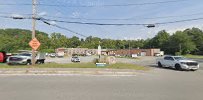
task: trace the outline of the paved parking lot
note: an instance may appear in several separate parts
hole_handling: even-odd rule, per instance
[[[66,63],[73,63],[71,61],[71,57],[65,57],[61,58],[55,57],[56,58],[47,57],[45,63],[47,63],[52,62],[65,64]],[[97,56],[84,56],[86,57],[80,56],[79,59],[80,57],[80,61],[85,63],[86,62],[92,62],[94,58],[97,58]]]
[[[144,56],[146,57],[140,57],[137,59],[121,58],[116,58],[117,62],[128,63],[136,64],[139,65],[143,66],[156,67],[156,59],[160,58],[158,57]],[[63,63],[72,63],[71,61],[71,57],[58,58],[56,57],[57,58],[52,58],[48,57],[46,60],[47,64],[48,62]],[[93,60],[94,59],[99,57],[95,56],[86,56],[84,57],[79,57],[82,63],[83,62],[92,62]],[[203,59],[193,59],[196,60],[198,63],[199,61],[200,66],[200,70],[203,70]]]

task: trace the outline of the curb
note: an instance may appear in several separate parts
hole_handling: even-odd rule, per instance
[[[0,75],[85,75],[83,76],[87,75],[98,76],[98,75],[105,76],[137,76],[135,75],[139,73],[143,71],[138,71],[132,70],[134,71],[118,70],[107,69],[105,70],[97,70],[93,69],[95,70],[85,69],[79,69],[63,70],[55,69],[57,70],[51,69],[40,69],[42,70],[36,69],[4,69],[0,69]]]

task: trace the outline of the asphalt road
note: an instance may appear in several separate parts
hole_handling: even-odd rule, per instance
[[[177,71],[169,69],[163,69],[155,68],[154,70],[144,73],[138,73],[137,76],[125,77],[96,76],[0,76],[0,100],[203,100],[203,80],[202,75],[203,77],[203,71],[199,70],[195,72],[189,71]]]

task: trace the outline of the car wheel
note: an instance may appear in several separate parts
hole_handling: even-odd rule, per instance
[[[31,65],[31,60],[28,60],[26,65]]]
[[[197,71],[199,69],[193,69],[190,71]]]
[[[159,61],[158,63],[158,67],[162,67],[162,65]]]
[[[182,71],[182,69],[180,65],[178,64],[176,64],[175,67],[176,70]]]

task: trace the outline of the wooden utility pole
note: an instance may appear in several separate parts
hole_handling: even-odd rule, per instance
[[[36,0],[32,0],[32,39],[36,38],[35,37],[35,33],[36,21]],[[36,50],[32,49],[32,65],[35,65],[35,51]]]

